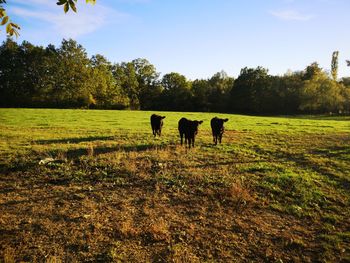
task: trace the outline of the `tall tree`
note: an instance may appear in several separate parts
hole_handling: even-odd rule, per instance
[[[210,86],[208,82],[208,80],[201,79],[197,79],[192,82],[193,103],[193,106],[196,111],[207,112],[211,110],[209,99],[210,91]]]
[[[128,95],[129,101],[129,106],[130,108],[135,110],[140,109],[139,90],[139,84],[136,71],[134,66],[132,62],[123,62],[113,66],[112,72],[115,79],[117,83],[122,89],[124,93]]]
[[[228,76],[226,72],[222,71],[218,72],[211,77],[208,81],[209,87],[210,85],[210,90],[208,96],[208,101],[210,105],[210,111],[219,112],[223,112],[227,110],[227,106],[229,99],[229,94],[234,82],[234,79]]]
[[[332,55],[331,68],[331,74],[334,80],[336,81],[338,77],[338,59],[339,51],[334,51]]]
[[[303,87],[301,95],[301,100],[300,109],[307,112],[317,113],[334,112],[338,112],[344,109],[344,105],[345,101],[342,95],[342,90],[343,86],[337,82],[329,78],[325,72],[320,72],[312,77],[312,79],[306,80]]]
[[[191,87],[191,82],[187,81],[186,77],[178,73],[173,72],[164,75],[162,79],[162,83],[164,90],[161,97],[161,109],[168,110],[188,111],[193,110]]]
[[[16,107],[20,106],[22,100],[20,87],[22,87],[21,83],[23,74],[22,68],[20,60],[20,48],[18,44],[12,40],[8,38],[0,47],[0,105],[3,107]]]
[[[235,80],[232,88],[230,94],[230,109],[236,112],[253,113],[262,113],[263,102],[262,97],[267,91],[270,85],[270,77],[268,74],[268,70],[260,66],[256,68],[248,68],[246,67],[241,70],[239,77]]]
[[[140,109],[145,110],[153,109],[155,106],[155,102],[162,92],[162,88],[160,84],[159,78],[159,74],[156,70],[155,66],[151,64],[147,59],[138,58],[131,62],[135,70],[136,76],[138,83],[138,98],[140,105]]]
[[[112,73],[112,65],[104,56],[97,54],[90,59],[90,63],[92,68],[92,79],[93,77],[92,86],[89,96],[89,107],[105,108],[109,109],[112,108],[121,109],[125,108],[129,106],[129,100],[127,96],[123,91],[121,87],[114,77]]]
[[[313,63],[306,67],[306,70],[305,68],[304,73],[303,80],[309,80],[318,75],[322,72],[322,68],[320,68],[318,63],[317,62],[313,62]]]
[[[90,61],[85,50],[82,46],[72,39],[66,40],[64,39],[58,51],[57,69],[55,81],[52,92],[52,95],[57,104],[66,107],[83,107],[89,105],[89,99],[93,83],[91,80],[91,74]]]

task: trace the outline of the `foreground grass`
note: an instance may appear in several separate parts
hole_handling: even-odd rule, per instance
[[[129,262],[232,262],[275,262],[299,261],[304,262],[346,262],[350,260],[350,198],[350,127],[348,118],[313,117],[293,118],[256,117],[222,114],[165,112],[166,117],[162,138],[152,138],[149,120],[151,112],[113,111],[0,109],[0,259],[30,262],[40,261]],[[188,150],[178,145],[177,122],[182,116],[203,121],[194,149]],[[209,121],[215,115],[229,118],[222,145],[212,146]],[[54,162],[38,165],[47,158],[54,158]]]

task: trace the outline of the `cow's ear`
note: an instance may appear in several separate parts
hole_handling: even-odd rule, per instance
[[[202,124],[203,123],[202,119],[201,121],[198,121],[198,124]]]
[[[167,117],[163,116],[161,118],[163,119]]]
[[[228,118],[224,119],[224,122],[227,122],[228,120]]]

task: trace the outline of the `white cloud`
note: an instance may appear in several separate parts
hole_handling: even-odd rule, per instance
[[[85,4],[77,4],[78,12],[74,13],[71,9],[66,15],[63,11],[63,8],[54,4],[52,0],[15,0],[17,6],[10,9],[9,11],[14,14],[23,18],[39,21],[44,23],[43,28],[37,28],[37,30],[46,30],[49,35],[52,31],[64,38],[74,38],[94,32],[97,30],[110,23],[120,22],[124,21],[130,17],[129,15],[110,9],[100,4],[97,4],[93,6]]]
[[[308,14],[303,14],[295,10],[285,10],[281,11],[270,11],[270,14],[280,19],[285,20],[303,21],[307,21],[312,19],[313,17],[314,19],[314,15]]]

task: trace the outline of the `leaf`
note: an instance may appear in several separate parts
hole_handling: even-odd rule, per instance
[[[69,9],[69,5],[67,2],[64,6],[64,12],[67,13]]]
[[[4,9],[0,7],[0,18],[5,17],[6,16],[6,12],[5,9]]]
[[[12,27],[11,23],[8,23],[6,27],[6,32],[9,33],[11,32],[9,31],[13,28]]]
[[[11,22],[11,24],[10,22],[11,26],[17,29],[20,29],[20,26],[17,24]]]
[[[1,25],[4,25],[8,22],[9,18],[10,17],[6,16],[2,19]]]
[[[90,3],[95,4],[96,2],[96,0],[86,0],[86,3]]]
[[[77,10],[74,2],[72,1],[74,0],[69,0],[69,4],[71,8],[74,12],[77,12]]]
[[[67,3],[67,0],[60,0],[55,4],[59,5],[63,5]]]
[[[16,36],[17,39],[19,36],[19,32],[15,29],[13,29],[13,31]]]

